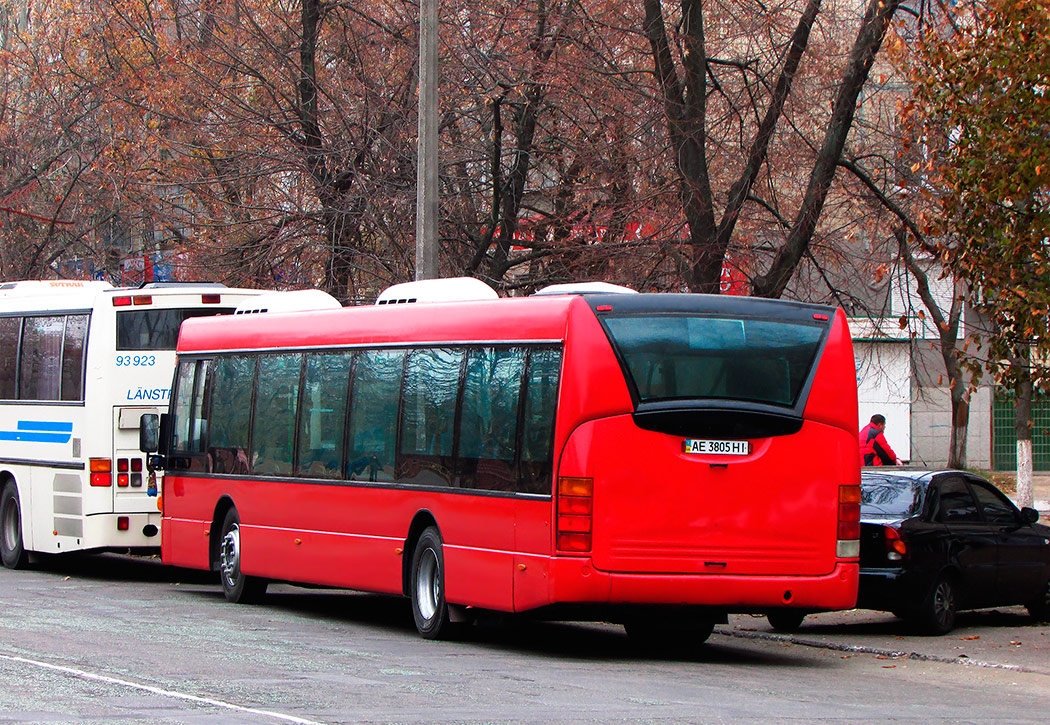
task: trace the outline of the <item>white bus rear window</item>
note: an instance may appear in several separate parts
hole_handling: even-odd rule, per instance
[[[136,350],[175,350],[180,327],[184,319],[222,314],[232,314],[234,308],[209,308],[207,309],[156,309],[121,312],[117,313],[117,350],[127,351]]]

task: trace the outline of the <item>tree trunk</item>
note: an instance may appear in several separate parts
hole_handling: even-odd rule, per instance
[[[951,389],[951,407],[952,425],[949,446],[949,455],[947,464],[949,468],[964,469],[967,464],[967,447],[968,421],[970,405],[970,398],[969,391],[964,389],[960,395],[956,389]]]
[[[805,197],[786,240],[775,256],[767,272],[753,280],[753,292],[755,296],[778,298],[782,295],[801,259],[807,250],[821,213],[855,115],[857,100],[867,80],[876,55],[881,46],[899,4],[899,0],[870,0],[858,34],[850,53],[849,63],[840,84],[823,144],[811,173]]]
[[[1033,505],[1033,458],[1032,435],[1032,414],[1033,386],[1030,367],[1030,356],[1027,349],[1022,349],[1014,360],[1016,368],[1015,397],[1015,431],[1017,440],[1016,489],[1017,504],[1022,507]]]

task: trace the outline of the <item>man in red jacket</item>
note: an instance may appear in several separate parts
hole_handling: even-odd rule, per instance
[[[870,418],[870,423],[861,430],[859,436],[860,453],[862,460],[862,465],[870,466],[893,465],[902,465],[902,461],[898,458],[888,443],[883,433],[886,426],[886,418],[880,414],[875,414]]]

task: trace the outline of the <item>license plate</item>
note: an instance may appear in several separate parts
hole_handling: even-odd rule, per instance
[[[721,455],[748,455],[750,451],[750,441],[732,440],[692,439],[684,439],[682,448],[683,453],[690,454]]]

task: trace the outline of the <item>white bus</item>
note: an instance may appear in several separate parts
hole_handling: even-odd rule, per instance
[[[82,550],[159,550],[161,517],[138,441],[140,415],[167,409],[180,325],[185,318],[228,313],[264,291],[228,288],[217,284],[149,284],[131,290],[93,281],[26,281],[0,284],[0,555],[5,566],[18,569],[27,563],[29,552],[60,553]]]

